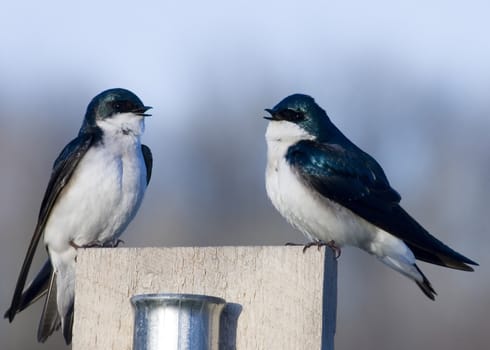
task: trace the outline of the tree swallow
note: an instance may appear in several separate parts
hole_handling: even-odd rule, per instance
[[[10,307],[4,315],[11,322],[16,314],[46,294],[46,298],[37,334],[38,341],[43,342],[61,325],[66,344],[71,344],[75,279],[75,264],[78,248],[116,246],[120,236],[137,212],[150,179],[152,168],[152,155],[150,149],[139,141],[144,130],[144,118],[150,115],[145,113],[152,107],[145,106],[135,94],[127,90],[118,88],[105,91],[94,97],[88,106],[82,125],[76,138],[66,145],[55,161],[50,179],[41,206],[37,224],[23,263]],[[39,241],[44,233],[44,242],[49,258],[33,281],[24,289],[30,266]]]
[[[375,256],[385,264],[416,282],[427,297],[434,300],[436,293],[431,284],[416,264],[416,259],[430,263],[460,270],[473,271],[472,265],[478,264],[453,250],[434,237],[410,216],[399,204],[401,197],[390,185],[380,165],[370,156],[355,145],[335,127],[325,112],[309,95],[295,94],[284,99],[272,109],[265,109],[272,116],[264,118],[270,120],[266,133],[267,148],[266,187],[267,193],[274,206],[288,222],[298,229],[313,243],[331,243],[339,247],[346,245],[356,246]]]

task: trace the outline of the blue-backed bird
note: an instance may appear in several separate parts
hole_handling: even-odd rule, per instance
[[[272,109],[267,109],[269,122],[266,133],[267,151],[266,182],[267,194],[274,206],[287,221],[303,233],[314,244],[328,244],[336,249],[345,245],[356,246],[373,255],[390,267],[413,280],[430,299],[434,300],[436,293],[429,281],[416,264],[416,259],[433,264],[460,270],[473,271],[472,265],[478,264],[450,248],[428,232],[399,205],[401,197],[390,185],[382,168],[374,159],[351,142],[331,121],[324,110],[309,95],[295,94],[285,98]]]
[[[126,89],[116,88],[104,91],[93,98],[89,104],[78,136],[66,145],[55,161],[47,188],[41,206],[37,223],[20,272],[10,307],[4,315],[12,322],[16,314],[43,296],[45,300],[37,335],[38,341],[43,342],[60,326],[66,343],[71,344],[75,279],[75,261],[78,248],[116,246],[120,236],[138,211],[151,176],[152,166],[152,155],[150,149],[141,143],[141,137],[144,131],[146,113],[151,107],[145,106],[135,94]],[[49,258],[31,283],[25,286],[29,270],[38,244],[42,236]]]

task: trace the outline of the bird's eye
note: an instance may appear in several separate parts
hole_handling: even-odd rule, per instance
[[[128,111],[132,109],[132,105],[130,101],[113,101],[112,103],[112,107],[114,110],[119,112]]]
[[[289,109],[285,109],[280,113],[286,121],[287,120],[293,122],[298,122],[304,119],[304,115],[302,112]]]

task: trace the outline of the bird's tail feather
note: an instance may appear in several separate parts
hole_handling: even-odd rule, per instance
[[[45,342],[48,337],[56,330],[60,328],[61,322],[58,312],[57,305],[57,293],[56,278],[56,274],[54,271],[51,275],[51,277],[46,299],[39,324],[37,338],[39,342]]]
[[[38,300],[47,293],[49,285],[51,275],[53,270],[50,260],[48,259],[43,266],[32,282],[30,283],[22,294],[19,302],[16,306],[16,310],[12,310],[12,307],[8,309],[5,313],[4,317],[8,318],[10,315],[14,315],[20,312]]]
[[[416,283],[427,297],[432,300],[435,300],[435,295],[437,295],[430,282],[416,264],[414,264],[415,267],[422,277],[422,282],[415,280]]]
[[[74,308],[73,310],[74,305],[72,304],[69,309],[64,318],[63,319],[63,325],[62,323],[63,330],[63,334],[65,341],[67,345],[71,344],[72,338],[73,316],[74,318]]]
[[[399,272],[410,279],[415,281],[425,295],[432,300],[435,300],[435,295],[437,295],[430,282],[416,264],[404,261],[388,256],[378,257],[379,260],[393,269]]]

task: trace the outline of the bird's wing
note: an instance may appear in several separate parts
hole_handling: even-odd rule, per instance
[[[347,208],[367,221],[401,239],[410,247],[417,259],[431,263],[453,268],[465,270],[473,270],[465,264],[477,264],[448,247],[431,235],[407,213],[403,209],[399,204],[401,197],[390,185],[381,167],[372,157],[358,149],[346,148],[336,144],[325,144],[307,140],[298,142],[289,149],[286,156],[288,162],[303,182],[311,186],[323,196],[338,203]]]
[[[66,146],[55,161],[50,179],[42,202],[37,224],[25,257],[17,282],[10,308],[4,315],[11,322],[22,305],[22,294],[26,281],[30,266],[38,244],[52,209],[59,195],[63,189],[68,183],[79,162],[96,139],[96,135],[87,133],[81,134]]]
[[[302,179],[314,187],[320,194],[345,206],[350,203],[362,202],[363,204],[381,211],[389,211],[392,207],[397,205],[401,199],[399,194],[391,188],[380,166],[371,158],[364,153],[355,152],[336,144],[323,144],[307,140],[309,141],[301,141],[289,148],[286,157],[288,162]]]
[[[146,175],[147,181],[147,186],[149,183],[151,178],[152,172],[153,159],[151,151],[149,147],[143,144],[141,145],[142,153],[143,155],[146,168],[147,176]]]

